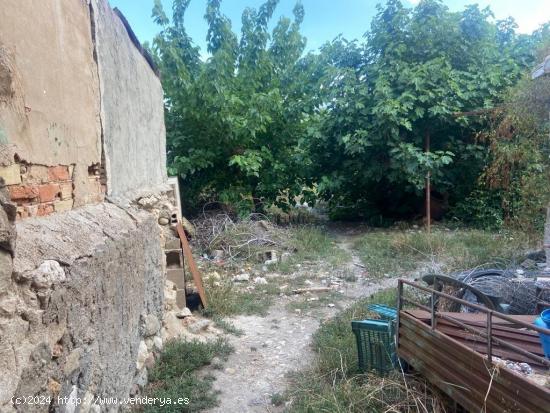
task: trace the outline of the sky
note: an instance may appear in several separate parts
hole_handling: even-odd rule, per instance
[[[384,0],[302,0],[305,10],[305,17],[302,27],[302,32],[307,38],[307,50],[313,50],[341,34],[348,39],[358,39],[369,29],[370,23],[376,12],[376,4]],[[461,11],[467,4],[478,3],[481,7],[490,6],[497,20],[511,16],[515,18],[520,32],[530,33],[543,23],[550,20],[550,0],[443,0],[452,11]],[[152,20],[151,15],[154,0],[109,0],[112,7],[118,7],[126,17],[140,41],[151,41],[159,29]],[[185,19],[186,30],[196,44],[205,52],[207,27],[204,17],[206,0],[191,0]],[[234,31],[239,32],[241,15],[245,7],[259,7],[265,0],[222,0],[222,11],[231,19]],[[272,21],[272,25],[282,16],[292,17],[292,10],[297,0],[281,0]],[[162,0],[167,15],[171,16],[171,0]],[[420,0],[403,0],[404,4],[410,6],[417,4]]]

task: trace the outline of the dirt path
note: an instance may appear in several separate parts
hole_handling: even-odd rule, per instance
[[[396,283],[393,279],[372,282],[364,277],[365,273],[360,260],[353,248],[354,239],[362,234],[339,229],[331,231],[338,246],[350,254],[352,260],[342,265],[341,272],[355,275],[357,279],[353,282],[343,282],[338,288],[341,294],[339,301],[333,306],[323,305],[312,311],[293,310],[288,308],[289,296],[279,296],[270,308],[267,316],[239,316],[227,319],[244,332],[241,337],[229,336],[229,340],[236,350],[224,366],[224,370],[214,370],[210,372],[215,376],[214,388],[220,391],[220,405],[209,412],[272,412],[282,410],[271,404],[271,396],[278,393],[283,393],[288,383],[287,374],[292,371],[299,370],[312,362],[314,355],[310,347],[311,338],[322,320],[330,317],[359,297],[371,294],[381,289],[389,287]]]

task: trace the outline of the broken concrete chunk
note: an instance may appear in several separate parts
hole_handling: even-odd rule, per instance
[[[163,347],[163,341],[161,337],[156,336],[155,338],[154,336],[153,343],[154,347],[157,351],[161,351]]]
[[[235,282],[249,282],[250,278],[250,275],[247,273],[244,273],[234,276],[232,280]]]
[[[137,370],[142,370],[144,366],[149,353],[146,345],[144,341],[141,341],[139,345],[138,354],[136,362],[136,366]]]
[[[192,316],[192,312],[191,311],[188,307],[184,307],[184,308],[177,313],[176,312],[176,317],[181,319],[184,318],[191,316]]]
[[[34,287],[40,289],[45,289],[50,288],[53,284],[62,282],[66,281],[66,276],[64,270],[58,262],[53,260],[45,260],[39,267],[33,271],[32,278]]]
[[[268,282],[265,278],[261,277],[257,277],[254,279],[254,283],[260,285],[264,285],[268,284]]]
[[[201,319],[203,320],[199,320],[196,322],[187,326],[187,328],[190,332],[194,334],[198,334],[202,331],[207,329],[210,325],[211,324],[210,320],[206,319]]]
[[[143,329],[143,333],[145,337],[149,337],[153,336],[157,334],[160,328],[160,323],[155,315],[151,314],[148,314],[144,319]]]

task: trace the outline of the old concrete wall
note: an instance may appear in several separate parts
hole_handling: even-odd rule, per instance
[[[94,170],[101,160],[101,147],[99,113],[99,89],[97,67],[94,61],[89,8],[85,0],[54,0],[44,1],[22,0],[2,0],[0,11],[0,147],[0,166],[11,167],[2,171],[8,185],[18,185],[19,199],[29,201],[19,205],[37,204],[39,185],[49,184],[48,167],[61,166],[71,173],[63,181],[71,183],[69,200],[73,199],[76,206],[98,201],[101,195],[99,183]],[[36,215],[38,211],[25,211],[22,215]],[[36,165],[35,171],[26,170],[29,164]],[[61,198],[48,196],[49,202]],[[59,207],[67,208],[67,202]],[[53,205],[48,212],[54,212]],[[45,188],[50,191],[56,188]]]
[[[134,209],[124,210],[109,203],[105,203],[43,218],[31,218],[17,224],[17,244],[14,257],[14,272],[9,287],[0,297],[0,412],[9,411],[11,396],[22,397],[31,395],[92,397],[128,397],[134,384],[143,384],[146,377],[145,359],[152,356],[154,343],[160,340],[160,322],[163,310],[163,254],[159,240],[160,228],[152,214]],[[33,409],[28,406],[20,406],[20,411],[47,411],[49,406],[38,406]]]
[[[154,187],[167,182],[166,165],[164,117],[163,98],[163,91],[160,81],[140,52],[132,42],[125,26],[104,0],[92,0],[94,22],[101,95],[101,115],[103,130],[108,195],[119,196],[136,189]]]
[[[169,218],[173,215],[174,195],[166,192],[165,145],[162,90],[158,78],[130,38],[128,30],[104,0],[0,0],[0,413],[18,411],[100,412],[117,410],[92,405],[92,396],[124,398],[139,392],[147,380],[147,373],[164,341],[175,334],[161,324],[166,309],[174,309],[177,303],[173,289],[166,290],[164,246],[166,238],[174,237]],[[51,397],[46,404],[13,406],[11,397],[38,396]],[[57,405],[57,396],[81,399],[85,403],[78,408]]]

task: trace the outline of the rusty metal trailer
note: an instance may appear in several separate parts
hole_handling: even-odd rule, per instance
[[[538,384],[522,375],[495,363],[494,357],[498,356],[508,360],[525,361],[540,371],[549,371],[550,361],[543,356],[540,347],[535,345],[538,333],[550,334],[550,330],[539,328],[529,323],[529,317],[505,315],[406,280],[399,280],[398,288],[397,349],[398,356],[461,406],[470,412],[503,413],[550,413],[550,388]],[[444,298],[475,309],[479,312],[466,317],[463,313],[448,313],[437,311],[435,303]],[[431,295],[431,306],[425,306],[404,294],[404,286]],[[418,308],[422,311],[404,309],[404,304],[409,308]]]

